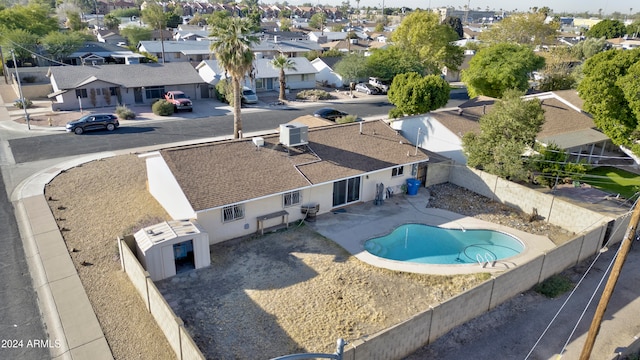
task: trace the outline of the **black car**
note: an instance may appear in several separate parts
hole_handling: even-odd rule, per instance
[[[119,123],[118,119],[115,115],[111,114],[90,114],[80,118],[79,120],[73,121],[66,124],[66,132],[73,132],[78,135],[82,134],[86,131],[97,130],[105,130],[112,131],[119,127]]]
[[[336,119],[350,115],[346,113],[335,109],[333,108],[322,108],[314,112],[313,116],[333,121],[336,121]]]

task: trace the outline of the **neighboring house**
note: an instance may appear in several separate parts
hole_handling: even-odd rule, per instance
[[[390,44],[376,41],[365,40],[359,39],[345,39],[345,40],[329,42],[321,44],[323,50],[338,50],[342,52],[349,53],[358,53],[366,56],[370,55],[370,51],[376,49],[383,49],[389,46]]]
[[[48,75],[54,92],[47,96],[56,100],[52,105],[52,110],[76,110],[82,108],[113,106],[117,104],[149,104],[162,97],[165,92],[171,90],[180,90],[193,99],[208,97],[208,89],[194,68],[188,63],[172,63],[168,64],[103,65],[99,66],[65,66],[51,67]]]
[[[442,74],[447,82],[461,82],[461,72],[469,68],[469,64],[471,60],[475,53],[473,50],[465,50],[463,61],[458,70],[451,70],[445,66],[442,70]]]
[[[140,41],[137,47],[140,52],[147,52],[157,57],[159,62],[162,62],[163,46],[164,46],[164,63],[175,62],[193,62],[197,63],[203,60],[211,58],[210,41],[204,41],[191,40],[185,41],[173,41],[164,41],[164,45],[159,41]]]
[[[86,42],[83,46],[76,51],[65,58],[64,58],[62,62],[72,65],[97,65],[109,63],[114,64],[132,64],[139,63],[140,59],[144,59],[144,56],[125,49],[119,46],[107,43],[95,42]]]
[[[123,44],[127,42],[127,41],[124,37],[120,35],[118,31],[112,30],[98,30],[94,31],[95,36],[96,35],[98,42],[105,43],[113,45]]]
[[[257,91],[266,91],[279,90],[279,79],[280,71],[274,68],[271,64],[272,59],[259,58],[254,60],[253,79],[254,84],[252,84],[252,79],[248,77],[245,80],[244,85],[253,88]],[[291,89],[304,89],[315,88],[317,70],[305,57],[298,57],[296,58],[291,58],[297,70],[285,70],[285,78],[287,86]],[[204,82],[214,86],[221,80],[227,76],[219,66],[217,60],[206,60],[195,66],[197,70]]]
[[[195,29],[175,30],[173,34],[173,40],[180,41],[195,41],[204,39],[208,38],[211,32],[210,30],[199,28],[201,29]]]
[[[381,120],[309,129],[303,126],[289,125],[295,129],[308,129],[308,143],[297,146],[287,147],[281,144],[289,139],[284,131],[283,139],[277,135],[270,135],[259,138],[201,144],[163,150],[141,155],[146,160],[149,191],[173,219],[194,219],[209,235],[209,242],[213,244],[258,232],[259,226],[265,228],[299,220],[305,217],[302,210],[306,207],[318,208],[319,215],[351,204],[372,201],[379,195],[378,189],[398,189],[410,178],[424,179],[428,156]]]
[[[263,40],[259,44],[254,44],[252,48],[257,58],[263,57],[266,58],[273,58],[281,54],[287,57],[301,57],[311,51],[315,51],[322,52],[322,47],[313,41],[307,40],[283,40],[277,37],[273,39]]]
[[[447,109],[405,119],[393,120],[392,127],[402,131],[403,135],[410,139],[419,139],[418,145],[423,148],[454,160],[458,163],[466,164],[466,157],[462,149],[462,136],[468,132],[480,132],[479,120],[484,114],[489,113],[496,99],[481,96],[470,100],[455,109]],[[573,99],[567,100],[553,92],[549,92],[524,97],[529,98],[538,97],[542,102],[542,107],[545,112],[545,122],[537,136],[537,141],[544,144],[554,143],[566,151],[578,154],[577,159],[585,159],[589,162],[596,162],[595,157],[615,148],[608,137],[596,129],[592,118],[575,106]]]
[[[322,58],[317,58],[311,61],[311,65],[317,70],[316,77],[316,81],[327,85],[333,87],[338,88],[342,88],[344,84],[342,76],[334,71],[336,65],[343,57],[324,57]]]
[[[348,34],[347,32],[326,32],[312,31],[307,34],[309,40],[314,41],[320,44],[323,44],[328,42],[344,40],[347,38]]]

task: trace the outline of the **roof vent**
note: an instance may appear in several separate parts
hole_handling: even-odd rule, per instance
[[[264,138],[260,137],[255,137],[251,139],[253,143],[256,147],[260,147],[264,146]]]
[[[280,135],[279,140],[282,145],[289,147],[309,144],[308,143],[308,126],[302,124],[296,123],[292,123],[288,124],[280,124]]]

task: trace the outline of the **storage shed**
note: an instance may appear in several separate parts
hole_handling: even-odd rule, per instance
[[[186,220],[171,220],[144,228],[134,234],[139,261],[149,273],[153,281],[161,280],[185,271],[206,267],[210,265],[209,241],[207,233],[202,231],[196,222]]]

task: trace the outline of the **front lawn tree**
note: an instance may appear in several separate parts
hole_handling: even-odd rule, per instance
[[[533,71],[540,69],[545,66],[545,60],[534,53],[531,47],[510,43],[500,43],[480,49],[471,60],[468,69],[462,72],[462,80],[467,85],[469,96],[474,97],[481,95],[497,98],[501,98],[506,90],[514,88],[523,92],[529,88],[529,74]]]
[[[389,111],[389,118],[397,118],[406,115],[422,114],[443,107],[449,101],[450,88],[448,83],[438,75],[431,75],[423,76],[414,72],[410,73],[397,75],[394,79],[388,91],[388,98],[390,102],[397,106]]]
[[[164,30],[167,26],[167,18],[161,5],[155,2],[153,2],[148,4],[142,12],[142,19],[145,24],[147,24],[153,28],[160,31],[161,48],[162,58],[162,63],[165,64],[165,55],[163,34]]]
[[[293,70],[293,71],[297,70],[294,61],[290,58],[288,58],[281,54],[281,55],[273,59],[270,63],[275,69],[279,70],[279,101],[286,101],[285,91],[286,87],[286,82],[285,71],[288,70]]]
[[[60,61],[78,49],[84,44],[84,40],[78,33],[72,32],[68,33],[58,32],[51,32],[41,40],[43,47],[52,58],[58,61]]]
[[[396,75],[411,72],[424,73],[424,69],[417,54],[400,47],[392,45],[384,49],[380,49],[372,51],[371,55],[366,58],[366,64],[370,75],[385,80],[392,80]]]
[[[452,27],[446,24],[441,24],[438,15],[429,11],[417,10],[410,13],[391,34],[393,44],[408,51],[416,52],[428,74],[440,74],[444,67],[454,71],[458,70],[464,58],[463,49],[452,42],[458,40],[458,35]]]
[[[326,21],[326,15],[323,13],[315,13],[310,19],[308,23],[309,27],[320,30],[323,30],[325,21]]]
[[[480,119],[480,133],[469,132],[463,135],[463,149],[467,157],[467,164],[472,167],[478,168],[506,179],[515,180],[525,180],[528,176],[528,172],[522,157],[526,150],[534,146],[536,137],[544,122],[544,112],[538,99],[525,100],[521,98],[522,93],[516,90],[509,90],[505,92],[502,100],[497,100],[490,111]]]
[[[597,127],[603,131],[611,139],[614,144],[623,146],[632,150],[634,154],[640,156],[640,104],[638,100],[640,85],[640,49],[620,51],[615,49],[599,53],[588,59],[583,66],[584,77],[578,87],[578,91],[584,102],[584,110],[591,114]]]
[[[367,69],[365,56],[360,54],[349,54],[345,56],[344,55],[343,59],[336,63],[334,71],[340,75],[345,80],[350,82],[354,82],[365,77],[367,74]]]
[[[253,35],[253,24],[243,18],[234,17],[218,23],[213,26],[211,35],[214,39],[211,44],[211,50],[214,53],[219,65],[231,78],[233,90],[234,134],[234,138],[239,138],[242,130],[241,111],[241,97],[242,83],[245,77],[253,69],[254,54],[251,49],[252,45],[258,43],[259,39]]]
[[[547,16],[543,9],[539,11],[524,13],[519,13],[511,15],[498,22],[488,30],[481,33],[479,37],[482,40],[491,43],[513,43],[537,46],[547,43],[551,43],[559,27],[559,23],[553,21],[548,23],[545,21]]]
[[[552,143],[545,146],[541,144],[536,144],[535,149],[538,153],[530,158],[531,168],[535,173],[535,180],[540,184],[551,188],[555,187],[558,183],[563,183],[565,180],[576,181],[580,180],[588,170],[589,166],[583,161],[577,163],[569,161],[570,157],[568,153],[555,144]]]

